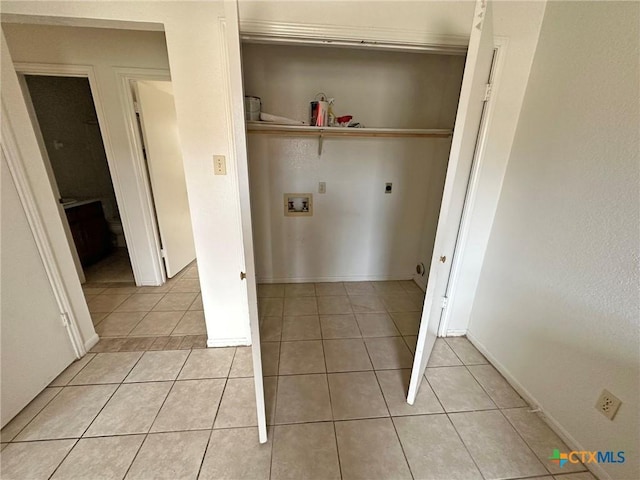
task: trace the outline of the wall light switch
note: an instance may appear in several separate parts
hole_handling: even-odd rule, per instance
[[[215,155],[213,156],[214,162],[214,174],[217,175],[226,175],[226,160],[225,156],[221,155]]]
[[[326,192],[326,182],[319,182],[318,187],[318,193],[321,194],[325,194]]]

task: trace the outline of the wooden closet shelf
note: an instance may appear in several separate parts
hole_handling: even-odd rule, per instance
[[[406,129],[384,128],[359,128],[337,127],[324,127],[272,124],[261,122],[247,122],[247,130],[249,133],[294,136],[346,137],[385,137],[389,138],[396,137],[407,138],[411,137],[416,138],[446,138],[452,136],[452,130],[448,129]]]

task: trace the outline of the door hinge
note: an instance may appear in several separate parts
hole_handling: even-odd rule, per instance
[[[490,83],[486,84],[485,92],[483,100],[485,102],[489,100],[491,96],[492,90],[492,85],[493,84]]]
[[[444,296],[442,298],[441,306],[443,309],[447,307],[448,303],[448,297]]]
[[[162,258],[166,258],[166,251],[163,247],[160,251],[161,255]]]
[[[69,320],[68,315],[66,312],[62,312],[64,313],[61,313],[61,318],[63,326],[66,328],[69,326]]]

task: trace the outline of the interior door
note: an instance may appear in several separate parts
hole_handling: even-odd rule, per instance
[[[234,126],[234,142],[238,183],[241,222],[242,226],[244,264],[242,268],[244,274],[239,277],[245,282],[251,342],[259,442],[267,443],[267,429],[265,393],[262,371],[261,344],[259,328],[259,323],[252,226],[251,221],[251,210],[249,188],[249,172],[248,165],[242,70],[237,0],[233,2],[224,2],[225,14],[227,26],[225,32],[228,49],[227,53],[230,101],[227,105],[229,115],[233,118]]]
[[[0,392],[0,419],[2,428],[76,358],[66,329],[63,324],[60,310],[52,289],[30,226],[2,149],[0,175],[1,185],[2,225],[1,229],[2,301],[0,312],[0,374],[2,381]]]
[[[484,108],[486,87],[489,80],[494,50],[491,3],[487,0],[478,0],[476,4],[453,135],[445,183],[422,315],[407,399],[408,404],[413,404],[419,390],[427,363],[434,345],[442,312],[444,298],[451,269],[451,262],[454,251],[469,178],[469,174],[475,153],[477,140]]]
[[[196,258],[180,141],[178,134],[175,106],[170,82],[162,81],[137,81],[135,86],[148,167],[167,276],[171,278]]]

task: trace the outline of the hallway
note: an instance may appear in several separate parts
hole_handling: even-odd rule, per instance
[[[204,321],[190,321],[190,313],[200,318],[202,306],[196,290],[198,268],[194,265],[162,287],[88,286],[84,288],[97,326],[103,325],[103,337],[91,353],[73,364],[2,430],[2,479],[118,478],[182,478],[279,479],[283,478],[480,479],[594,480],[583,465],[568,464],[561,468],[548,460],[554,448],[569,449],[538,417],[466,338],[438,339],[416,403],[409,407],[405,399],[419,317],[419,293],[410,282],[374,282],[259,286],[263,361],[269,442],[258,444],[251,347],[205,349]]]

